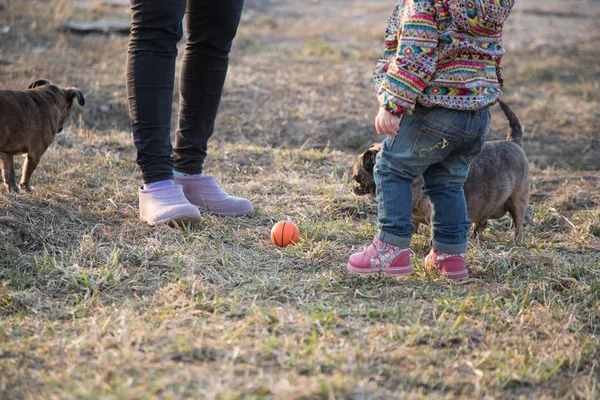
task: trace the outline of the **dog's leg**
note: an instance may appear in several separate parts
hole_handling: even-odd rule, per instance
[[[488,222],[489,221],[485,220],[481,222],[475,222],[472,227],[472,231],[471,236],[472,239],[477,239],[483,232],[486,228],[488,224]]]
[[[35,157],[28,153],[24,164],[23,173],[20,184],[21,189],[25,190],[29,192],[33,191],[34,187],[30,186],[29,182],[31,177],[39,162],[40,157]]]
[[[16,184],[14,168],[14,163],[12,155],[8,155],[4,153],[0,153],[0,158],[2,162],[2,169],[4,184],[8,189],[9,192],[13,192],[20,193],[21,191]]]
[[[514,238],[515,244],[519,245],[523,244],[523,224],[525,215],[528,205],[529,191],[527,187],[522,194],[518,195],[516,199],[511,199],[507,204],[509,212],[511,216],[513,221],[514,231]]]
[[[479,224],[475,223],[472,225],[471,238],[471,239],[476,240],[478,237],[479,229]]]
[[[522,244],[523,240],[523,225],[524,213],[519,210],[512,210],[511,208],[510,213],[513,221],[514,229],[514,242],[518,245]]]
[[[512,223],[514,230],[514,240],[515,244],[520,245],[522,242],[522,230],[523,226],[524,212],[521,211],[521,207],[516,203],[519,201],[510,200],[507,204],[508,211],[511,217],[513,223]]]

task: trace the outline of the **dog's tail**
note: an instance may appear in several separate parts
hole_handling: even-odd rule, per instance
[[[519,119],[510,106],[504,102],[505,101],[500,100],[499,104],[508,120],[510,129],[507,138],[508,141],[511,141],[522,147],[523,127]]]

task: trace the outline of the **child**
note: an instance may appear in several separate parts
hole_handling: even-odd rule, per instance
[[[380,272],[393,275],[409,275],[412,269],[408,250],[414,230],[411,220],[412,204],[411,182],[421,174],[424,178],[423,192],[429,196],[433,206],[432,223],[433,236],[432,249],[425,261],[427,266],[436,266],[446,278],[468,279],[465,258],[471,222],[467,216],[463,185],[468,175],[470,163],[482,150],[490,123],[489,107],[497,102],[502,94],[502,70],[499,62],[503,54],[502,29],[513,5],[513,0],[400,0],[389,19],[386,31],[384,57],[377,65],[374,77],[380,108],[375,121],[376,131],[387,135],[378,154],[374,174],[377,190],[379,233],[367,249],[350,257],[347,267],[351,273],[368,274]]]

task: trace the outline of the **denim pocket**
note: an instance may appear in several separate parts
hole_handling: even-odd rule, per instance
[[[455,147],[458,141],[458,138],[435,130],[423,125],[420,131],[416,141],[413,147],[412,152],[421,159],[430,163],[436,163],[441,161],[448,156]]]

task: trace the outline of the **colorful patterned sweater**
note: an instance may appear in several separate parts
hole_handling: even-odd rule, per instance
[[[393,114],[398,116],[412,110],[417,102],[428,107],[442,107],[461,110],[473,110],[496,103],[502,93],[502,69],[499,62],[504,53],[502,38],[502,28],[511,11],[514,0],[399,0],[388,22],[385,39],[385,51],[374,72],[374,80],[380,105]]]

